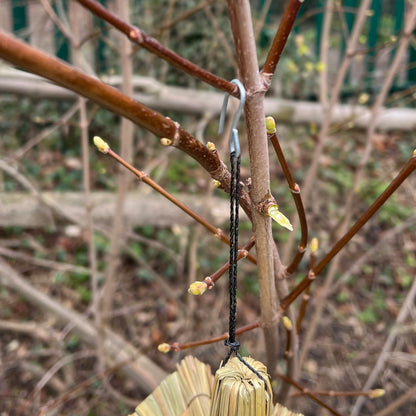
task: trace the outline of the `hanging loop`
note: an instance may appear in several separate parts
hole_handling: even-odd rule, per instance
[[[230,135],[229,139],[229,143],[230,153],[235,155],[236,157],[240,157],[240,145],[238,135],[237,125],[243,109],[245,102],[246,97],[246,93],[243,84],[237,79],[233,79],[231,82],[237,85],[240,91],[240,101],[232,122]],[[223,104],[221,111],[218,134],[222,133],[224,129],[224,125],[229,96],[229,93],[225,93]]]

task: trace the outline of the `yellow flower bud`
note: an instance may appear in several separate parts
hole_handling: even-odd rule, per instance
[[[311,62],[309,61],[305,63],[305,67],[306,71],[311,72],[314,70],[314,64]]]
[[[172,144],[172,140],[171,140],[167,138],[162,138],[161,137],[160,142],[163,146],[170,146]]]
[[[370,95],[366,93],[361,93],[358,98],[359,105],[360,104],[364,104],[368,102],[370,98]]]
[[[207,142],[207,147],[210,151],[214,151],[216,148],[215,144],[212,142]]]
[[[311,135],[313,135],[317,134],[318,130],[317,124],[315,122],[311,122],[313,123],[310,123],[309,127],[309,131]]]
[[[372,399],[376,398],[381,397],[385,394],[385,390],[383,389],[375,389],[370,391],[369,397]]]
[[[95,145],[98,149],[100,152],[105,153],[109,153],[107,152],[111,149],[110,148],[107,142],[105,142],[102,138],[98,136],[94,136],[93,140]]]
[[[316,63],[315,67],[316,71],[320,73],[321,72],[323,72],[326,68],[326,64],[324,62],[320,61],[317,63]]]
[[[217,180],[213,179],[212,181],[213,185],[217,188],[221,187],[221,182]]]
[[[284,326],[288,331],[292,330],[293,326],[291,321],[287,316],[283,316],[282,321],[282,322]]]
[[[298,72],[298,65],[297,67],[296,63],[291,60],[289,60],[288,64],[288,68],[289,72],[294,73]]]
[[[195,282],[191,284],[188,290],[188,293],[195,295],[201,295],[205,292],[207,288],[207,284],[204,282],[199,281],[195,281]]]
[[[293,231],[293,227],[290,222],[288,218],[283,215],[279,210],[277,205],[272,205],[268,208],[267,212],[270,217],[279,224],[283,227],[291,231]]]
[[[311,239],[310,246],[310,250],[312,253],[316,253],[318,251],[319,247],[319,242],[317,238],[315,237]]]
[[[165,343],[163,343],[158,346],[158,351],[163,353],[167,353],[170,351],[170,347],[169,344]]]
[[[271,134],[276,133],[276,124],[274,118],[270,116],[269,116],[265,118],[266,124],[266,129],[268,134]]]
[[[295,43],[298,47],[304,44],[304,36],[301,34],[297,34],[299,35],[296,35],[294,39],[295,41]]]
[[[309,51],[309,49],[306,44],[303,44],[298,47],[298,52],[300,56],[306,55]]]

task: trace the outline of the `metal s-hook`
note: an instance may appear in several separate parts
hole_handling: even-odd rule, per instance
[[[238,135],[237,124],[244,106],[246,97],[246,93],[243,84],[237,79],[233,79],[231,82],[237,85],[240,91],[240,101],[232,122],[229,140],[230,153],[235,155],[236,157],[240,157],[240,145]],[[223,133],[226,112],[229,98],[229,93],[225,93],[223,104],[221,111],[218,134]]]

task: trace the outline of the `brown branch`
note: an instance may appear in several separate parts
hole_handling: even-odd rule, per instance
[[[292,274],[297,268],[305,253],[308,239],[308,227],[304,208],[298,184],[294,181],[280,145],[276,132],[267,135],[268,136],[274,148],[285,176],[293,197],[297,211],[301,228],[301,239],[296,253],[290,264],[286,269],[287,273]]]
[[[179,69],[199,79],[208,84],[224,91],[234,96],[239,97],[239,91],[235,84],[233,84],[215,75],[182,57],[159,43],[159,42],[138,28],[121,19],[113,13],[102,6],[98,2],[91,0],[76,0],[81,4],[102,19],[123,33],[133,42],[139,45]]]
[[[123,94],[119,91],[94,78],[89,76],[57,59],[46,54],[20,41],[0,30],[0,57],[24,70],[44,77],[95,102],[105,108],[130,120],[160,137],[168,137],[172,139],[172,145],[191,156],[215,179],[220,181],[223,188],[229,191],[230,177],[229,172],[218,156],[212,152],[204,145],[171,119],[145,106],[139,102]],[[240,197],[240,204],[249,217],[251,217],[251,200],[243,190]]]
[[[208,288],[212,288],[213,286],[224,273],[228,270],[230,266],[230,262],[228,261],[215,272],[209,276],[207,276],[204,280]],[[237,260],[238,261],[244,258],[249,258],[250,254],[248,252],[256,243],[253,235],[248,242],[238,251]],[[252,262],[256,265],[256,260],[252,255],[253,261]]]
[[[280,308],[284,310],[304,291],[324,268],[336,255],[352,238],[369,220],[377,211],[397,189],[403,182],[416,168],[416,149],[413,155],[402,169],[385,190],[368,209],[344,235],[341,239],[338,240],[332,248],[316,265],[280,304]]]
[[[74,40],[72,35],[70,31],[69,31],[67,27],[56,14],[48,0],[40,0],[41,3],[49,17],[59,29],[62,33],[69,41],[74,47]]]
[[[314,182],[315,182],[319,167],[322,153],[326,144],[329,139],[331,123],[334,123],[333,112],[341,91],[348,69],[353,58],[352,54],[356,48],[358,43],[360,34],[367,18],[367,11],[371,4],[371,0],[361,0],[359,7],[359,11],[355,21],[351,35],[348,39],[346,53],[337,72],[337,75],[331,91],[329,102],[320,104],[324,109],[325,113],[320,132],[317,146],[315,148],[312,158],[312,162],[305,175],[305,179],[303,183],[303,200],[307,202],[312,191]],[[294,241],[294,235],[290,235],[284,251],[283,260],[288,257]],[[297,227],[297,219],[296,217],[292,226]],[[323,63],[328,67],[328,62]]]
[[[393,414],[397,414],[397,409],[398,409],[402,406],[408,401],[413,400],[416,394],[416,386],[413,386],[413,387],[403,394],[398,398],[385,407],[380,411],[376,413],[373,414],[373,416],[387,416]]]
[[[283,16],[275,36],[262,71],[261,71],[265,82],[269,87],[271,79],[275,71],[283,50],[285,46],[290,33],[299,10],[304,0],[289,0],[284,12]]]
[[[301,329],[301,325],[303,320],[310,297],[310,286],[308,286],[305,291],[299,311],[299,313],[297,322],[296,329],[297,334],[299,334]],[[315,237],[311,242],[311,247],[310,245],[311,250],[309,266],[309,270],[312,270],[316,262],[316,255],[318,248],[318,241]]]
[[[305,390],[300,392],[292,395],[292,397],[297,397],[305,395],[308,393],[310,393],[316,396],[337,397],[356,397],[361,396],[369,398],[373,398],[380,397],[384,394],[382,393],[383,389],[379,389],[366,391],[335,391],[331,390],[327,391],[314,391],[307,389],[303,389]]]
[[[183,203],[150,178],[148,177],[146,173],[135,168],[112,150],[108,149],[105,153],[106,153],[131,172],[140,180],[144,182],[178,207],[213,234],[221,241],[230,246],[230,240],[223,230],[214,226],[207,221]],[[248,259],[256,265],[256,261],[255,257],[247,255]]]
[[[182,14],[182,15],[171,21],[163,24],[152,32],[151,36],[157,36],[163,33],[164,31],[169,29],[181,22],[188,19],[198,12],[206,8],[210,5],[216,1],[217,0],[203,0],[197,5],[191,9]]]
[[[260,204],[270,193],[270,185],[269,162],[266,129],[264,118],[264,97],[265,91],[263,81],[259,75],[257,56],[250,5],[248,0],[228,0],[228,9],[234,40],[241,81],[245,87],[247,95],[245,107],[251,175],[251,182],[250,195],[254,204]],[[255,236],[261,311],[261,320],[265,337],[266,345],[267,367],[274,368],[277,362],[279,349],[278,340],[277,316],[276,309],[278,304],[274,274],[273,251],[275,245],[272,234],[271,219],[256,209],[252,209],[253,232]]]
[[[293,386],[302,392],[302,393],[310,398],[321,406],[325,408],[334,415],[338,416],[342,416],[342,415],[330,406],[317,397],[311,392],[309,392],[309,391],[294,380],[289,377],[286,376],[278,371],[276,371],[277,376],[279,377],[287,383],[291,384]]]
[[[186,349],[188,349],[210,344],[215,343],[226,340],[229,336],[228,332],[219,336],[204,340],[196,341],[185,343],[179,343],[175,342],[171,344],[167,344],[168,348],[164,352],[173,351],[177,352]],[[236,336],[240,335],[244,333],[260,327],[260,322],[255,322],[257,323],[250,324],[236,329]]]

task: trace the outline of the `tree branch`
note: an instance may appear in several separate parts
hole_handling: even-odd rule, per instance
[[[228,192],[230,183],[230,176],[229,172],[216,153],[212,152],[177,123],[169,118],[165,117],[115,89],[94,78],[89,76],[59,60],[29,46],[0,30],[0,57],[13,64],[29,72],[39,75],[92,100],[103,107],[115,113],[127,118],[158,136],[170,138],[173,146],[183,151],[192,157],[215,179],[221,182],[223,188]],[[240,197],[240,204],[250,218],[251,215],[251,203],[248,195],[243,190]]]
[[[251,184],[250,195],[254,204],[258,204],[270,195],[269,161],[266,129],[264,115],[264,96],[265,90],[259,73],[256,52],[256,48],[251,17],[250,5],[247,0],[228,0],[228,8],[234,39],[238,64],[242,82],[245,87],[247,94],[245,109],[245,116],[247,127],[251,175]],[[261,311],[261,317],[266,343],[267,366],[272,373],[276,365],[279,351],[277,321],[277,299],[274,275],[273,252],[274,243],[271,231],[271,219],[263,214],[258,209],[253,209],[252,214],[253,230],[255,234]]]
[[[269,86],[273,75],[275,71],[283,50],[285,46],[290,33],[299,10],[304,0],[289,0],[274,39],[263,68],[261,72],[265,82]]]
[[[96,15],[110,24],[123,33],[133,42],[137,44],[164,60],[183,71],[205,82],[234,96],[238,97],[239,93],[238,88],[233,84],[217,76],[189,61],[162,45],[156,40],[138,28],[121,19],[97,2],[92,0],[76,0]]]

